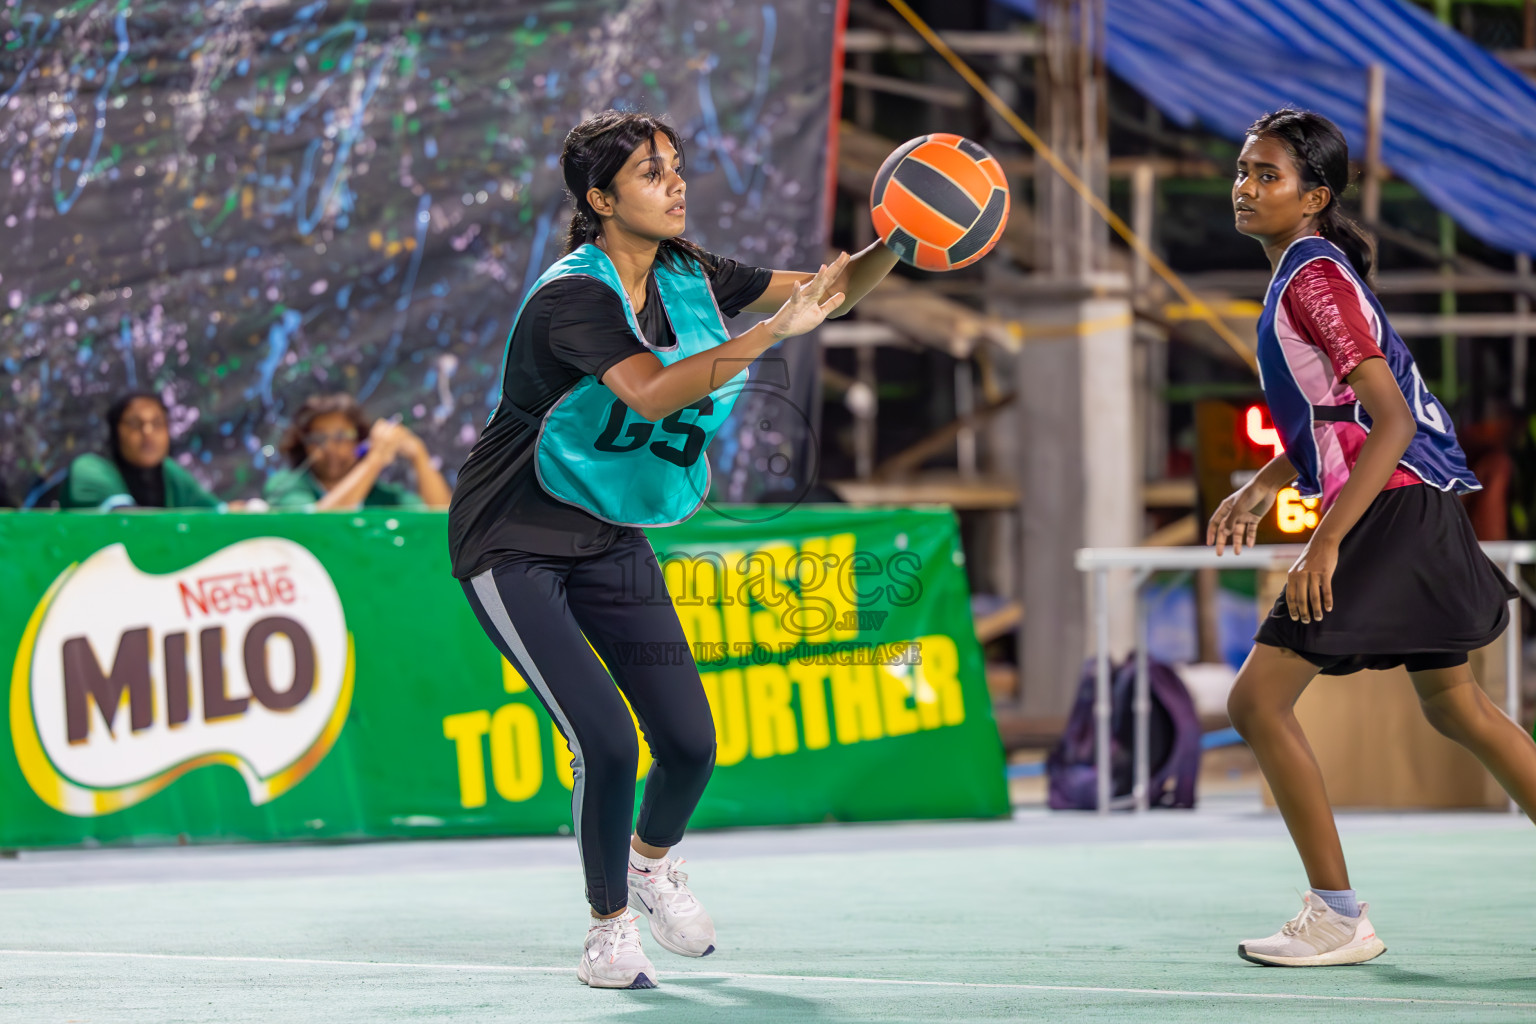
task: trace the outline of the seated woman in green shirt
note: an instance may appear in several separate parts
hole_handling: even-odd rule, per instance
[[[109,455],[81,454],[71,463],[66,480],[59,494],[59,506],[65,509],[110,509],[119,507],[224,509],[226,505],[202,487],[187,471],[169,458],[170,439],[167,408],[157,395],[147,392],[132,392],[116,400],[107,413]]]
[[[367,507],[447,508],[452,493],[420,438],[403,425],[385,420],[370,422],[357,401],[348,394],[340,393],[310,397],[299,409],[279,446],[294,468],[274,475],[264,487],[263,496],[272,508],[312,507],[318,510],[343,510]],[[379,475],[398,457],[404,457],[414,469],[418,490],[378,480]],[[359,443],[366,437],[367,453],[359,455]]]

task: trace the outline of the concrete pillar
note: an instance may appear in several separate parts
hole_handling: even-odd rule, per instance
[[[1088,614],[1088,588],[1073,564],[1076,549],[1087,546],[1132,546],[1140,541],[1141,499],[1137,426],[1134,421],[1133,320],[1126,277],[1119,274],[1098,274],[1076,280],[1033,278],[997,304],[1023,328],[1023,346],[1015,364],[1022,510],[1021,576],[1025,615],[1021,628],[1022,714],[1046,716],[1067,713],[1092,637]],[[1134,642],[1134,613],[1127,595],[1128,575],[1111,579],[1111,592],[1117,599],[1111,624],[1112,646],[1117,657],[1124,657]]]

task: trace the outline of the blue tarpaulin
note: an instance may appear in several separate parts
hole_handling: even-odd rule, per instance
[[[1398,0],[1106,0],[1106,60],[1108,67],[1181,125],[1200,124],[1237,140],[1261,113],[1287,106],[1313,110],[1333,120],[1343,130],[1356,157],[1364,153],[1368,67],[1381,63],[1386,74],[1383,162],[1472,234],[1494,247],[1515,252],[1536,252],[1536,85],[1414,4]],[[1006,7],[1033,17],[1037,0],[995,0]]]

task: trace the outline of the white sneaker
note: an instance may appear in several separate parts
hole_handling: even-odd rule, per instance
[[[1239,957],[1262,965],[1300,967],[1359,964],[1369,961],[1386,952],[1387,947],[1377,936],[1367,916],[1368,904],[1360,903],[1361,913],[1357,919],[1337,914],[1318,894],[1308,891],[1303,898],[1304,908],[1277,933],[1267,938],[1241,942],[1238,948]]]
[[[591,987],[627,989],[648,989],[656,987],[657,972],[641,948],[636,916],[626,912],[612,918],[595,922],[590,928],[584,943],[584,951],[577,968],[578,980]]]
[[[629,906],[649,920],[652,935],[661,946],[676,954],[692,957],[704,957],[715,951],[716,932],[711,918],[686,885],[687,875],[677,869],[684,861],[673,862],[664,858],[662,863],[651,872],[639,872],[631,865],[628,875]]]

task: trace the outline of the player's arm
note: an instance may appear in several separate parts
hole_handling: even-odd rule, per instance
[[[1225,545],[1230,541],[1235,555],[1245,546],[1256,546],[1258,525],[1273,504],[1280,490],[1295,480],[1296,471],[1284,452],[1271,459],[1249,482],[1227,497],[1213,514],[1208,525],[1206,544],[1217,546],[1218,555],[1224,553]]]
[[[316,511],[350,510],[361,507],[380,475],[396,459],[405,428],[389,420],[379,419],[374,422],[369,435],[369,451],[330,489],[315,504]]]
[[[1373,423],[1355,465],[1334,503],[1321,520],[1313,536],[1314,543],[1320,538],[1336,547],[1359,520],[1392,476],[1417,430],[1417,426],[1397,381],[1384,358],[1374,357],[1363,361],[1345,378]]]
[[[600,377],[600,382],[616,394],[629,409],[653,423],[704,398],[783,338],[803,334],[817,327],[845,298],[832,286],[846,268],[849,258],[845,253],[805,283],[792,285],[788,298],[778,307],[774,316],[718,346],[664,366],[651,352],[640,352],[613,365]]]
[[[876,241],[856,255],[850,257],[846,266],[833,283],[832,293],[841,292],[844,296],[843,302],[828,316],[835,318],[847,313],[883,280],[898,261],[897,255],[880,241]],[[806,272],[775,270],[767,287],[756,300],[743,308],[751,312],[771,312],[779,309],[788,298],[794,285],[810,281],[816,274]]]
[[[1341,542],[1387,483],[1416,431],[1416,423],[1375,338],[1371,313],[1363,306],[1357,286],[1334,260],[1318,259],[1303,265],[1292,278],[1281,297],[1293,325],[1328,357],[1337,379],[1350,385],[1362,407],[1372,417],[1372,425],[1350,475],[1288,576],[1286,596],[1291,618],[1308,623],[1332,610],[1331,580]]]
[[[403,433],[398,451],[410,462],[416,477],[418,495],[427,507],[437,509],[447,509],[451,503],[452,491],[445,479],[433,463],[428,449],[418,435],[402,425],[397,428]]]
[[[1304,552],[1290,571],[1285,595],[1292,618],[1308,623],[1333,609],[1331,578],[1337,564],[1340,542],[1357,523],[1391,477],[1418,428],[1394,376],[1384,358],[1375,355],[1359,363],[1346,379],[1373,423],[1356,462],[1338,496],[1317,527]]]

